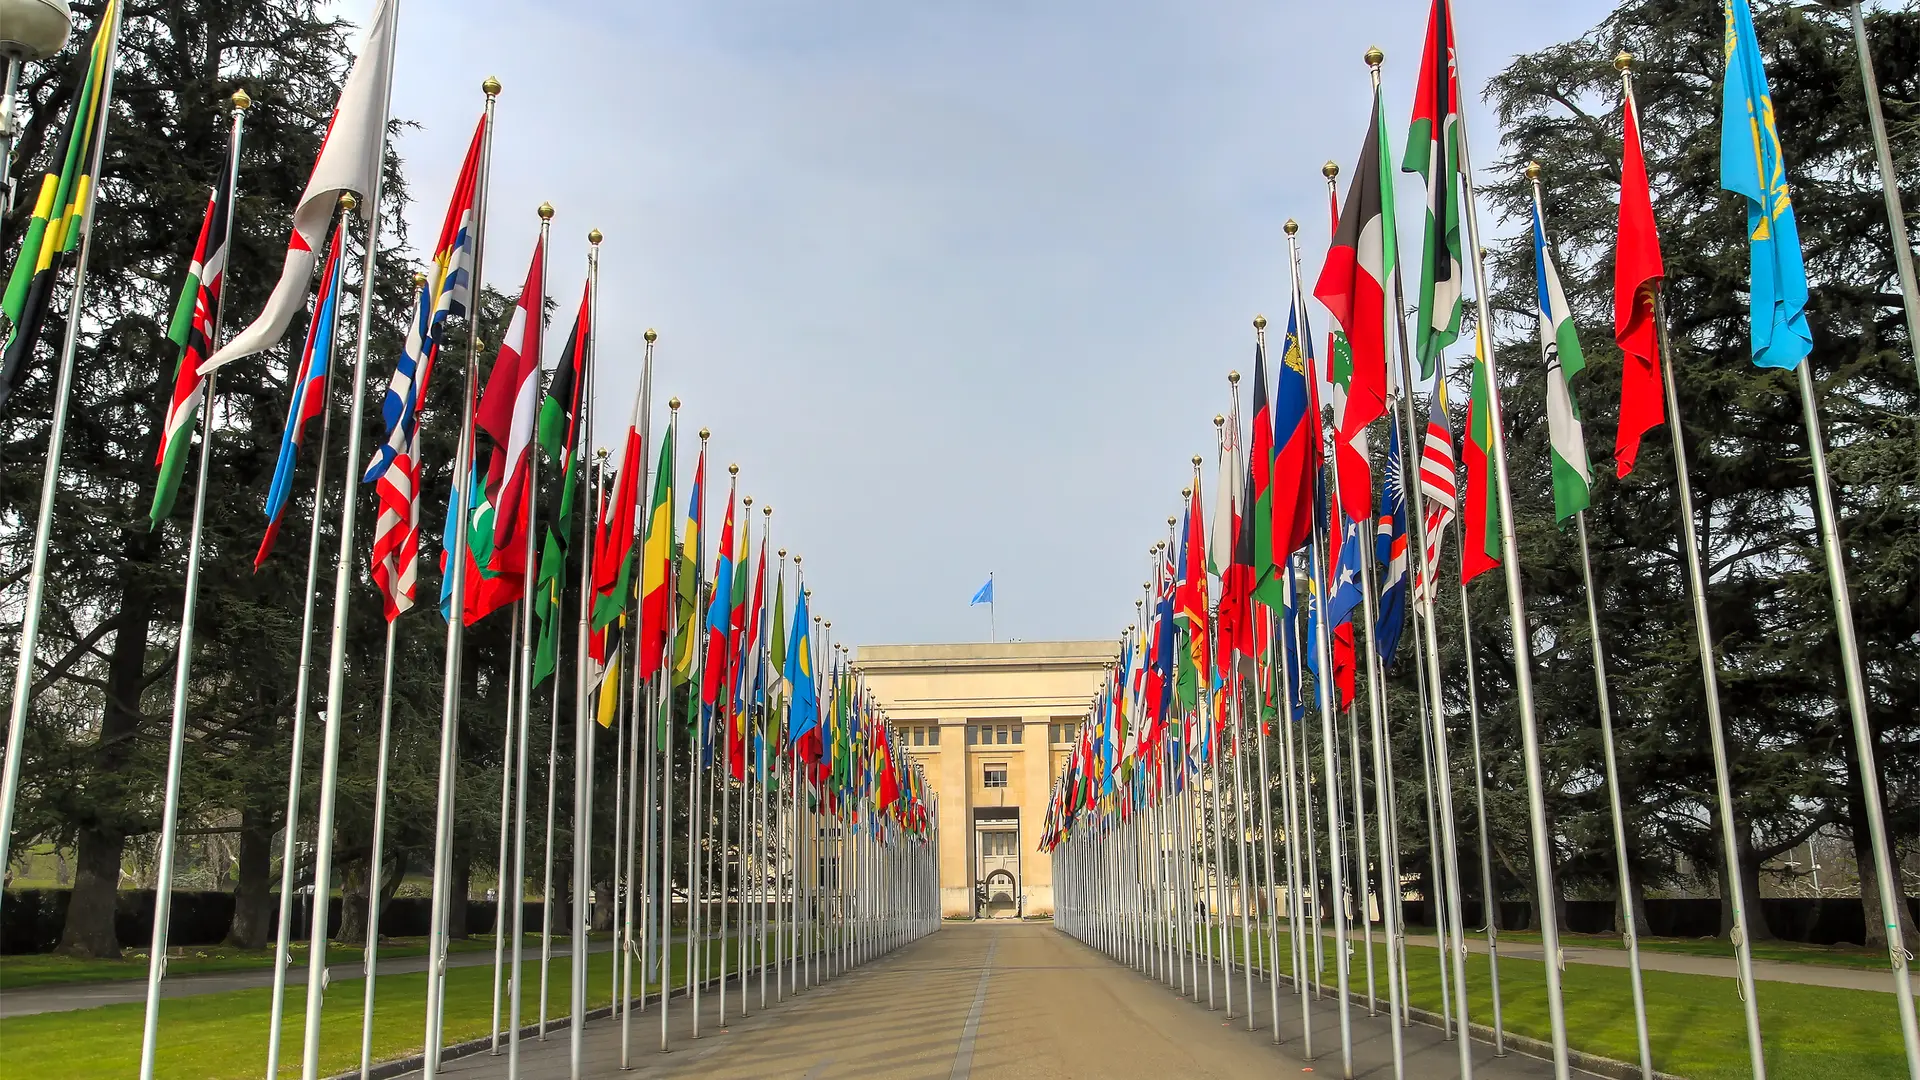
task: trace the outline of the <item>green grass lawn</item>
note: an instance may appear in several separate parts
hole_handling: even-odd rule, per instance
[[[1755,943],[1751,950],[1755,960],[1843,967],[1865,970],[1889,971],[1889,956],[1884,950],[1848,945],[1821,946],[1802,943],[1776,941]],[[1642,937],[1640,943],[1641,951],[1731,958],[1735,955],[1731,942],[1710,938]],[[1562,945],[1569,947],[1614,949],[1624,951],[1625,945],[1619,935],[1561,934]],[[1538,945],[1542,939],[1539,932],[1499,931],[1499,939]],[[1431,934],[1432,928],[1412,928],[1412,932]]]
[[[1906,1074],[1894,994],[1763,982],[1757,990],[1769,1075],[1774,1080],[1902,1080]],[[1696,1080],[1734,1080],[1749,1077],[1743,1012],[1732,979],[1650,971],[1643,973],[1654,1068]],[[1571,1047],[1633,1064],[1639,1061],[1628,970],[1570,962],[1562,980]],[[1543,963],[1506,956],[1500,964],[1503,1022],[1509,1031],[1545,1040],[1550,1038]],[[1438,950],[1408,945],[1409,988],[1413,1006],[1438,1013],[1442,1010]],[[1492,1010],[1487,956],[1468,955],[1469,1017],[1476,1023],[1491,1024]],[[1365,990],[1365,959],[1356,943],[1349,984],[1360,993]],[[1384,1004],[1386,989],[1386,946],[1374,946],[1377,986]],[[1325,942],[1326,978],[1331,987],[1335,970],[1330,936]],[[1287,935],[1281,933],[1281,971],[1289,970]]]
[[[55,954],[0,955],[0,991],[61,984],[138,979],[146,979],[149,965],[139,949],[128,949],[121,960],[79,958]],[[273,968],[274,949],[246,950],[217,946],[170,948],[169,952],[168,977]],[[392,938],[383,941],[378,954],[382,960],[421,955],[427,951],[425,938]],[[329,965],[359,964],[363,951],[359,946],[331,943],[328,952]],[[449,941],[449,951],[462,952],[494,949],[491,935]],[[292,955],[296,966],[305,964],[306,941],[292,942]],[[529,939],[538,942],[537,934]]]
[[[250,1080],[264,1071],[271,989],[259,989],[164,1000],[155,1076],[183,1080]],[[135,1075],[138,1067],[144,1005],[123,1004],[73,1012],[41,1014],[0,1020],[0,1046],[5,1047],[6,1075],[42,1079]],[[382,976],[375,1011],[373,1055],[375,1062],[419,1053],[423,1045],[426,975]],[[327,994],[322,1019],[321,1075],[333,1075],[358,1066],[364,979],[335,979]],[[487,1035],[492,1005],[492,967],[485,965],[448,970],[444,1039],[451,1044]],[[305,988],[303,979],[287,989],[285,1031],[280,1076],[297,1076],[304,1026]],[[589,957],[589,1009],[611,1001],[612,952]],[[570,1011],[569,959],[554,957],[550,977],[550,1018]],[[532,1023],[537,1006],[538,955],[534,956],[523,1001],[523,1023]],[[676,980],[684,970],[686,946],[676,944],[671,953]]]

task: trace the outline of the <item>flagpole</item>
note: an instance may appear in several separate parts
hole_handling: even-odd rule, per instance
[[[1889,143],[1879,91],[1860,1],[1852,0],[1848,7],[1884,201],[1886,205],[1896,271],[1901,287],[1909,350],[1916,362],[1916,374],[1920,376],[1920,285],[1916,284],[1915,265],[1907,230],[1898,177]],[[1907,1019],[1903,1019],[1910,1070],[1916,1077],[1920,1077],[1920,1058],[1915,1055],[1916,1036]],[[1904,970],[1904,952],[1895,954],[1894,965],[1897,974]],[[1908,1003],[1902,1017],[1911,1018],[1913,1009]],[[1906,986],[1905,975],[1900,975],[1901,986]],[[1884,853],[1876,848],[1876,857]]]
[[[283,1027],[284,994],[289,957],[290,933],[297,858],[298,816],[305,741],[317,575],[320,555],[322,506],[326,483],[331,410],[329,404],[331,368],[321,388],[321,427],[317,454],[313,504],[310,516],[310,537],[303,605],[300,656],[297,669],[286,816],[283,840],[281,886],[277,925],[273,989],[269,1014],[269,1073],[277,1075]],[[341,196],[338,227],[344,228],[345,217],[358,203],[351,194]]]
[[[315,838],[313,919],[311,929],[302,1072],[305,1080],[319,1077],[321,1024],[327,979],[328,905],[326,897],[330,888],[339,761],[339,743],[346,712],[345,690],[346,640],[358,502],[350,486],[343,499],[335,586],[323,749]],[[347,462],[360,459],[366,376],[366,347],[373,320],[373,290],[380,232],[384,169],[376,164],[366,208],[368,221],[348,423]],[[383,163],[387,145],[386,119],[391,107],[390,79],[383,95],[376,162]],[[390,72],[398,34],[388,34],[386,68]]]
[[[1584,509],[1574,513],[1580,549],[1583,589],[1587,608],[1611,823],[1616,853],[1617,884],[1622,912],[1622,934],[1628,955],[1641,1074],[1647,1080],[1653,1075],[1639,952],[1637,919],[1633,904],[1627,838],[1614,737],[1610,695],[1590,557]],[[1539,162],[1529,162],[1525,171],[1530,182],[1536,214],[1544,221],[1544,203]],[[1549,380],[1565,375],[1550,357]]]
[[[668,518],[668,563],[661,587],[668,590],[666,636],[660,670],[656,676],[660,681],[664,715],[664,734],[660,751],[662,793],[659,801],[661,826],[659,832],[661,882],[659,908],[658,952],[660,972],[659,998],[660,1008],[660,1053],[670,1052],[669,1017],[672,994],[671,962],[672,944],[672,858],[673,740],[672,647],[678,628],[677,580],[679,569],[673,554],[673,512],[670,475],[668,504],[665,511]],[[673,396],[669,401],[669,439],[677,443],[677,415],[681,400]]]
[[[1920,1079],[1920,1028],[1916,1022],[1904,935],[1906,916],[1904,898],[1896,883],[1897,865],[1892,861],[1883,808],[1874,732],[1871,726],[1862,663],[1853,621],[1852,604],[1810,368],[1810,359],[1797,364],[1797,381],[1804,415],[1812,469],[1816,509],[1833,602],[1856,755],[1875,870],[1876,887],[1885,929],[1909,1075]]]
[[[161,983],[165,975],[178,822],[178,805],[187,714],[206,493],[209,486],[217,371],[205,375],[197,482],[191,521],[182,613],[178,635],[162,824],[158,856],[153,923],[143,1027],[140,1073],[143,1080],[151,1080],[157,1043]],[[232,231],[232,200],[237,191],[238,164],[246,110],[251,102],[243,89],[232,94],[228,171],[228,204],[221,243],[223,253],[230,250]],[[218,346],[226,296],[223,267],[221,293],[215,303],[212,342]],[[100,138],[95,148],[97,168],[106,125],[103,100]],[[9,770],[17,767],[18,749],[9,748]]]
[[[595,513],[605,512],[618,521],[619,508],[603,507],[597,494],[582,514],[579,615],[576,625],[576,655],[574,717],[574,794],[571,879],[569,983],[569,1075],[576,1080],[582,1075],[590,945],[587,916],[591,891],[591,785],[593,724],[588,705],[590,693],[587,672],[594,603]],[[597,319],[590,319],[584,402],[588,416],[597,388]],[[590,233],[589,286],[597,294],[598,245]],[[591,422],[575,424],[586,444],[592,444]],[[623,460],[619,469],[645,468],[644,447],[641,462]],[[649,371],[653,332],[648,330],[647,347],[649,362],[643,372]]]
[[[554,689],[549,718],[549,748],[546,771],[546,808],[543,847],[543,874],[540,979],[537,1039],[545,1041],[549,1000],[553,910],[555,905],[553,886],[553,841],[555,825],[558,731],[560,704],[559,684],[563,642],[556,632],[555,646]],[[602,449],[584,487],[591,493],[591,502],[582,508],[586,520],[591,520],[592,506],[597,506],[605,472],[604,463],[605,453]],[[558,626],[564,615],[564,588],[556,591],[553,617]],[[580,446],[588,445],[583,427]]]
[[[1473,1074],[1464,935],[1464,919],[1459,872],[1459,846],[1452,789],[1451,753],[1448,740],[1435,602],[1437,582],[1430,581],[1414,591],[1420,626],[1424,628],[1425,646],[1420,661],[1423,665],[1422,707],[1430,716],[1428,731],[1435,757],[1434,766],[1438,773],[1438,808],[1446,882],[1446,919],[1452,930],[1440,929],[1442,951],[1452,954],[1453,1009],[1458,1014],[1461,1034],[1457,1046],[1460,1080],[1471,1080]],[[1412,402],[1413,370],[1405,332],[1405,304],[1401,277],[1396,266],[1394,273],[1395,326],[1402,384],[1402,413],[1407,435],[1402,441],[1403,475],[1418,478],[1421,474],[1413,449],[1415,433],[1419,431]],[[1419,570],[1425,572],[1426,553],[1433,544],[1436,570],[1444,537],[1436,540],[1429,536],[1423,496],[1419,503],[1409,506],[1420,550]],[[1435,897],[1435,918],[1441,919],[1440,900]],[[1436,392],[1446,373],[1436,372]],[[1423,485],[1416,479],[1412,491],[1424,491]],[[1443,983],[1446,974],[1443,956]]]
[[[4,773],[0,775],[0,867],[8,866],[28,709],[31,703],[41,607],[44,598],[52,519],[58,493],[59,469],[69,411],[92,236],[92,213],[98,186],[88,183],[83,199],[81,241],[55,387],[33,550],[27,580],[27,594],[22,615],[7,738]],[[124,7],[115,3],[108,35],[104,80],[98,107],[98,123],[90,158],[97,177],[111,115],[112,93]]]
[[[1506,456],[1501,386],[1493,342],[1488,283],[1480,241],[1477,202],[1465,114],[1458,116],[1460,172],[1466,181],[1467,225],[1478,322],[1476,331],[1485,341],[1484,356],[1488,374],[1489,408],[1493,461],[1500,514],[1500,531],[1512,646],[1514,653],[1515,694],[1519,708],[1528,793],[1529,820],[1535,887],[1542,909],[1541,922],[1555,1080],[1566,1080],[1569,1074],[1565,1009],[1563,1000],[1558,925],[1552,907],[1555,891],[1552,844],[1546,820],[1544,772],[1533,695],[1531,669],[1532,648],[1526,616],[1513,503]]]
[[[699,492],[698,518],[702,526],[696,538],[694,592],[694,609],[688,625],[689,671],[689,710],[693,723],[688,745],[689,773],[687,791],[687,879],[688,903],[686,980],[685,987],[690,1003],[692,1024],[689,1038],[698,1039],[700,1007],[697,982],[702,964],[700,856],[700,835],[701,789],[704,782],[701,761],[706,726],[699,696],[700,682],[704,675],[704,651],[700,646],[701,614],[706,593],[705,568],[705,542],[706,538],[705,489],[703,484]],[[710,439],[710,429],[704,427],[698,432],[703,459]]]
[[[503,994],[502,977],[505,964],[506,868],[508,857],[516,723],[518,710],[520,666],[518,662],[523,640],[521,634],[525,612],[531,609],[524,596],[513,604],[507,665],[506,712],[503,724],[498,847],[495,869],[496,873],[492,994],[489,1041],[489,1056],[498,1056],[500,1052],[500,1018]]]
[[[447,915],[451,902],[451,851],[461,700],[462,644],[466,595],[466,578],[475,398],[478,387],[479,322],[484,276],[485,232],[495,105],[500,85],[490,77],[481,84],[485,96],[482,152],[476,180],[472,311],[467,314],[468,332],[467,364],[463,373],[462,424],[450,478],[451,546],[444,551],[443,575],[453,575],[447,590],[447,638],[444,650],[441,725],[437,781],[434,855],[428,939],[428,964],[422,1080],[434,1080],[440,1064],[447,943]]]

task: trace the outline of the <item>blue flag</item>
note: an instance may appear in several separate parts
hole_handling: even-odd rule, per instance
[[[1343,533],[1338,561],[1334,566],[1328,604],[1328,626],[1335,628],[1352,621],[1352,612],[1361,607],[1363,598],[1360,582],[1361,531],[1360,523],[1342,513]]]
[[[1390,425],[1390,439],[1383,495],[1384,504],[1376,532],[1376,558],[1384,571],[1375,631],[1376,645],[1385,665],[1391,666],[1404,628],[1409,588],[1407,513],[1401,445],[1400,413],[1394,409]]]
[[[970,602],[970,606],[976,606],[983,603],[988,604],[993,603],[993,581],[991,574],[988,580],[976,593]]]
[[[1750,321],[1754,363],[1763,367],[1794,369],[1811,351],[1811,334],[1806,315],[1808,285],[1771,99],[1747,0],[1726,0],[1726,76],[1722,106],[1721,188],[1745,196],[1750,247]]]
[[[791,700],[789,707],[788,732],[789,744],[795,743],[808,732],[819,726],[818,700],[810,649],[810,635],[808,601],[804,588],[799,586],[797,579],[796,589],[798,595],[786,661],[784,679],[790,687]]]

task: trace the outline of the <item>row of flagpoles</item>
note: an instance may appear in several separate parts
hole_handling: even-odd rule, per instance
[[[485,80],[485,104],[426,272],[415,276],[416,308],[382,402],[383,435],[360,482],[375,485],[377,509],[367,573],[381,594],[387,625],[375,780],[360,1071],[371,1069],[393,669],[399,617],[415,605],[421,528],[422,404],[443,346],[466,346],[459,434],[442,543],[441,608],[446,624],[424,1046],[426,1076],[439,1071],[444,1007],[452,883],[464,628],[505,608],[513,619],[502,771],[492,1032],[495,1053],[505,1038],[509,1075],[520,1075],[531,738],[536,687],[554,680],[548,736],[537,1036],[546,1038],[553,938],[571,938],[571,1073],[580,1075],[587,999],[588,905],[594,890],[595,743],[604,729],[614,741],[613,850],[614,1003],[626,1063],[634,1016],[655,993],[663,1051],[669,1049],[676,804],[686,813],[684,992],[698,1037],[702,989],[718,986],[724,1024],[730,971],[744,1012],[750,972],[781,997],[930,931],[938,922],[936,817],[922,776],[812,605],[794,554],[793,605],[787,605],[786,548],[770,561],[772,507],[764,505],[756,566],[751,497],[738,497],[733,465],[718,549],[709,574],[703,531],[708,431],[703,428],[683,525],[675,520],[678,399],[672,399],[646,506],[655,332],[646,332],[642,376],[618,461],[586,461],[594,380],[600,233],[590,233],[585,287],[568,341],[542,384],[551,207],[543,205],[531,265],[483,387],[477,362],[488,179],[498,81]],[[223,292],[247,96],[233,94],[228,165],[214,184],[169,337],[180,350],[160,446],[151,527],[167,520],[186,474],[196,424],[203,479],[214,433],[217,370],[278,347],[320,274],[304,343],[290,366],[290,405],[256,567],[271,557],[313,421],[319,426],[290,769],[266,1075],[279,1075],[290,954],[330,411],[351,225],[361,222],[359,319],[352,338],[346,460],[359,462],[398,0],[376,6],[307,187],[296,204],[282,275],[257,319],[222,343]],[[69,121],[68,152],[44,190],[8,292],[8,369],[29,356],[66,248],[79,243],[70,312],[83,310],[92,189],[110,112],[113,63],[124,10],[109,0],[86,52],[87,88]],[[301,1075],[320,1076],[328,920],[344,717],[348,608],[357,563],[355,489],[349,480],[341,505],[322,724]],[[160,1020],[205,497],[207,483],[195,485],[178,644],[140,1074],[153,1075]],[[554,925],[563,614],[570,568],[578,567],[573,659],[571,926]],[[31,671],[78,319],[68,319],[17,678]],[[28,694],[16,687],[0,808],[0,863],[7,857]],[[542,462],[559,471],[557,505],[540,506]],[[675,734],[686,739],[683,801],[675,804]]]
[[[1448,0],[1434,0],[1402,169],[1423,175],[1428,190],[1418,303],[1409,311],[1402,294],[1379,49],[1367,51],[1375,108],[1343,203],[1332,162],[1324,170],[1334,211],[1332,243],[1312,292],[1339,324],[1320,359],[1308,328],[1295,222],[1287,222],[1294,288],[1274,396],[1269,399],[1264,318],[1257,318],[1251,428],[1243,461],[1238,373],[1230,413],[1215,417],[1220,470],[1210,534],[1204,526],[1199,456],[1183,513],[1153,550],[1153,578],[1053,790],[1042,845],[1054,858],[1060,926],[1095,945],[1213,1007],[1217,969],[1232,1015],[1236,966],[1250,1030],[1256,973],[1266,976],[1277,1042],[1282,980],[1299,996],[1306,1054],[1314,1054],[1310,1000],[1323,992],[1322,913],[1330,910],[1343,1075],[1353,1076],[1349,920],[1365,945],[1368,1012],[1376,1007],[1370,908],[1380,912],[1396,1077],[1405,1069],[1401,1029],[1408,1012],[1400,845],[1417,832],[1399,823],[1392,744],[1419,740],[1445,1026],[1459,1025],[1459,1075],[1472,1076],[1463,895],[1451,728],[1442,691],[1436,594],[1447,535],[1458,545],[1464,652],[1481,881],[1490,881],[1479,714],[1466,583],[1496,567],[1504,575],[1536,897],[1552,897],[1552,854],[1503,416],[1478,215]],[[1813,498],[1831,592],[1880,896],[1910,1075],[1920,1080],[1920,1051],[1851,609],[1808,354],[1807,285],[1773,112],[1747,0],[1729,0],[1721,182],[1748,205],[1754,363],[1795,372],[1813,464]],[[1766,1075],[1710,623],[1661,291],[1664,274],[1627,54],[1620,55],[1623,138],[1613,337],[1625,360],[1615,468],[1630,473],[1643,435],[1664,423],[1670,435],[1715,777],[1715,794],[1752,1075]],[[1618,888],[1631,894],[1606,668],[1584,526],[1591,476],[1573,382],[1585,359],[1551,256],[1539,165],[1530,165],[1537,310],[1557,521],[1574,524],[1580,543]],[[1460,334],[1468,280],[1477,316],[1459,483],[1442,356]],[[1387,714],[1386,669],[1398,652],[1410,607],[1414,614],[1415,715],[1396,725]],[[1544,964],[1555,1075],[1568,1076],[1567,1018],[1559,962]],[[1653,1075],[1634,921],[1623,918],[1642,1076]],[[1495,1039],[1504,1045],[1494,919],[1486,918]],[[1378,504],[1369,438],[1376,420],[1389,428]],[[1363,743],[1355,703],[1364,663],[1369,738]],[[1539,918],[1547,958],[1560,957],[1555,918]],[[1369,838],[1364,783],[1370,764],[1374,836]],[[1307,726],[1309,674],[1320,730]],[[1424,429],[1414,399],[1420,387],[1429,395]]]

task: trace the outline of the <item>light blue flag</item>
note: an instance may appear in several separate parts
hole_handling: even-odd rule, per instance
[[[1722,108],[1721,188],[1746,197],[1750,252],[1751,334],[1755,364],[1792,370],[1811,352],[1811,335],[1806,316],[1808,285],[1775,120],[1774,111],[1747,0],[1726,0],[1726,76]]]
[[[994,601],[993,592],[993,580],[991,575],[987,582],[979,589],[970,602],[970,606],[976,606],[980,604],[990,604]]]

